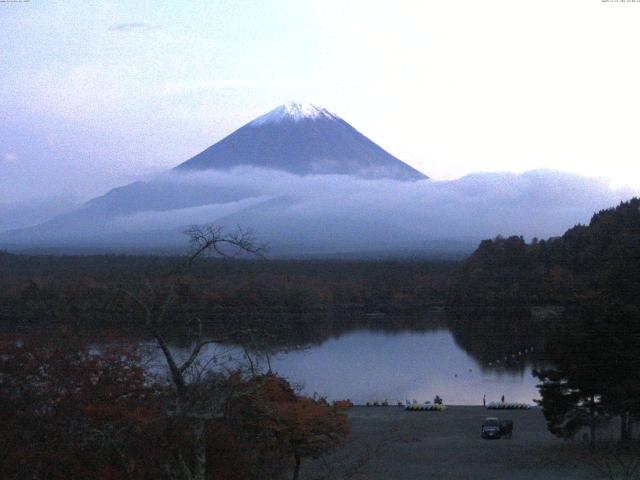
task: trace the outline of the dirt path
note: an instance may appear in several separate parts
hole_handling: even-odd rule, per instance
[[[512,479],[537,480],[587,480],[597,478],[589,464],[588,449],[577,440],[568,442],[556,438],[547,431],[542,413],[536,409],[525,411],[502,411],[486,410],[481,407],[451,407],[444,412],[408,412],[398,407],[354,407],[348,412],[353,433],[343,449],[324,460],[303,465],[301,479],[325,478],[330,479],[350,478],[355,479],[445,479],[503,480]],[[485,415],[514,420],[514,431],[512,440],[484,440],[480,438],[480,427]]]

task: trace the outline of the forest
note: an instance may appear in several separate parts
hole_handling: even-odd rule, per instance
[[[532,306],[549,304],[574,305],[594,300],[604,294],[609,294],[626,303],[637,303],[640,284],[640,278],[637,274],[640,269],[640,199],[634,198],[615,207],[595,213],[588,225],[578,225],[568,230],[564,235],[543,240],[534,239],[528,243],[521,237],[515,236],[483,241],[476,250],[457,271],[452,282],[448,302],[452,305]]]
[[[415,310],[446,304],[449,273],[455,266],[455,262],[290,260],[248,259],[234,261],[220,258],[205,258],[188,271],[170,278],[178,282],[181,297],[210,320],[227,313],[244,314],[269,312],[303,314],[357,311],[366,313]],[[0,252],[0,322],[16,322],[61,321],[72,317],[82,322],[117,321],[107,307],[112,304],[111,294],[115,285],[134,283],[148,277],[165,277],[184,259],[180,257],[97,256],[37,256],[15,255]],[[64,309],[73,308],[73,313]]]

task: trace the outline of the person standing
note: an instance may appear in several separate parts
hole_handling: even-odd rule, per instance
[[[486,394],[483,394],[483,407],[487,408],[486,407]]]
[[[503,394],[501,397],[501,403],[503,403],[504,405],[505,401],[505,397]]]

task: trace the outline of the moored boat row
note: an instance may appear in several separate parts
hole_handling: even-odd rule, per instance
[[[511,410],[518,409],[527,410],[533,408],[531,405],[524,403],[515,403],[495,402],[491,402],[485,406],[488,409],[500,409]]]

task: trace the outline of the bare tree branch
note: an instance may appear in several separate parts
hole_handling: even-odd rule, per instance
[[[217,225],[209,224],[210,225],[193,226],[189,227],[184,233],[189,237],[192,251],[187,260],[187,267],[190,267],[196,259],[210,251],[212,251],[222,258],[234,258],[244,253],[253,255],[262,256],[267,249],[267,245],[260,245],[256,243],[254,235],[252,231],[238,226],[234,232],[225,235],[223,228]]]
[[[193,349],[190,356],[179,368],[179,370],[181,373],[187,370],[195,361],[198,357],[203,347],[209,344],[215,343],[220,340],[210,339],[203,341],[199,342]]]

